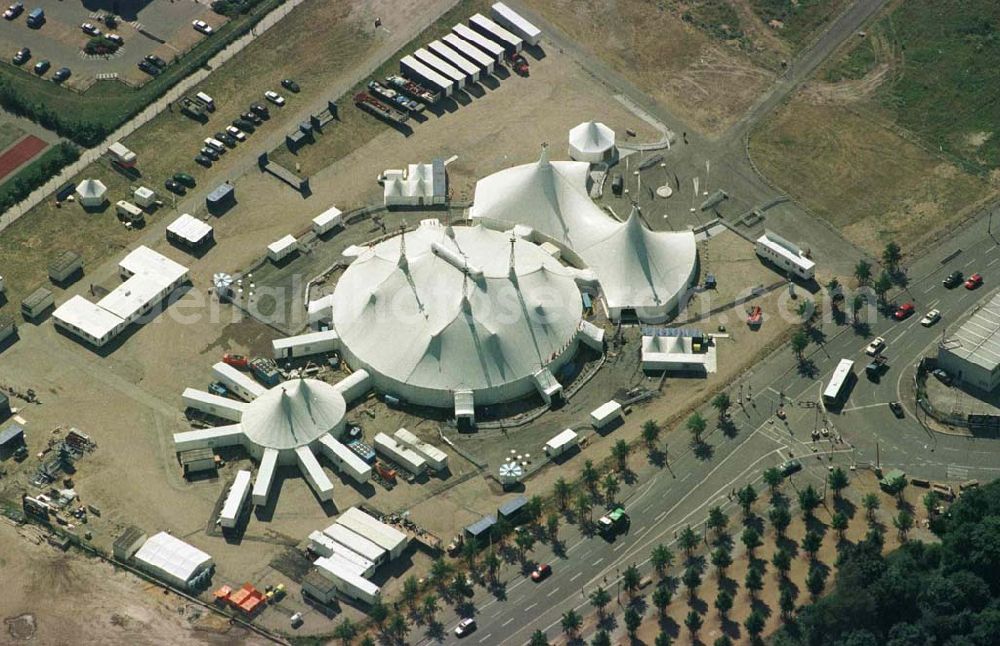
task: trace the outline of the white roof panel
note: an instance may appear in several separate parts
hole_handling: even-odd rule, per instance
[[[125,321],[120,317],[78,295],[74,295],[53,312],[53,317],[64,324],[77,328],[96,339],[102,339],[118,327],[124,325]]]
[[[188,581],[200,570],[212,562],[212,557],[206,553],[175,537],[165,532],[160,532],[149,538],[135,554],[135,559],[154,569],[167,574],[178,581]]]
[[[186,213],[180,216],[167,227],[167,231],[179,237],[192,243],[197,243],[212,233],[213,229],[210,225]]]

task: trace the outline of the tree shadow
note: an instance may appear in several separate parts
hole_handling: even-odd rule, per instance
[[[754,529],[762,538],[764,535],[764,521],[762,517],[756,514],[751,513],[750,515],[744,518],[743,523],[744,527]]]
[[[866,337],[870,336],[871,332],[871,327],[867,322],[859,321],[854,321],[852,324],[852,329],[853,333],[857,336]]]
[[[658,619],[658,625],[661,631],[671,636],[675,640],[677,639],[680,633],[680,626],[674,619],[667,615],[661,615]]]
[[[708,611],[709,606],[706,601],[696,594],[696,595],[688,600],[688,605],[694,610],[700,614],[705,615]]]
[[[626,468],[625,470],[620,472],[622,479],[622,483],[629,485],[635,484],[638,480],[638,474],[630,469]]]
[[[725,437],[732,439],[738,435],[739,429],[735,423],[728,417],[720,423],[719,427]]]
[[[781,536],[776,539],[776,549],[785,549],[793,559],[799,554],[799,546],[796,541],[786,536]]]
[[[807,331],[807,335],[812,343],[816,345],[823,345],[826,339],[826,335],[820,327],[810,326]]]
[[[647,457],[649,464],[658,468],[663,468],[666,464],[666,453],[658,448],[652,448],[647,453]]]
[[[857,513],[857,506],[851,501],[842,496],[834,500],[834,511],[841,513],[851,521]]]
[[[770,502],[773,507],[783,507],[788,508],[790,503],[788,496],[778,489],[775,489],[770,496]]]
[[[696,458],[703,461],[710,460],[714,454],[714,447],[703,441],[701,441],[693,444],[693,453]]]
[[[727,616],[728,617],[720,617],[720,626],[722,633],[729,637],[729,638],[735,642],[739,642],[741,634],[741,627],[738,622],[736,622]]]
[[[751,601],[751,612],[756,611],[766,618],[769,618],[773,613],[773,612],[770,606],[759,598],[756,598]]]
[[[429,639],[439,642],[443,642],[447,634],[444,628],[443,623],[436,619],[433,619],[428,625],[426,634]]]
[[[798,374],[803,377],[809,378],[813,378],[817,376],[819,372],[818,368],[813,360],[808,358],[799,359],[796,370]]]
[[[845,324],[847,319],[847,314],[842,308],[832,309],[832,319],[836,325],[841,326]]]
[[[494,598],[499,601],[505,601],[507,598],[507,587],[506,583],[497,581],[491,583],[487,586],[487,590],[491,593]]]
[[[739,586],[737,581],[727,575],[718,580],[718,587],[720,590],[724,590],[734,597],[736,596]]]

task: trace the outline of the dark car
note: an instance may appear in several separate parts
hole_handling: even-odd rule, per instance
[[[963,282],[963,275],[961,271],[955,270],[951,274],[942,281],[943,286],[950,289],[956,287]]]
[[[294,80],[285,78],[281,82],[282,87],[294,93],[300,92],[300,87]]]
[[[784,477],[787,477],[801,470],[803,465],[797,460],[792,459],[784,462],[779,466],[779,470]]]
[[[234,137],[227,133],[221,131],[214,134],[214,138],[221,141],[229,147],[232,148],[237,145],[237,141]]]
[[[890,409],[896,417],[900,419],[904,417],[904,411],[902,405],[897,401],[893,401],[888,404]]]
[[[196,186],[196,182],[195,178],[188,174],[182,172],[174,173],[173,180],[190,188],[194,188]]]
[[[182,195],[186,194],[186,187],[182,184],[172,179],[166,179],[165,184],[166,188],[175,194]]]
[[[209,146],[205,146],[200,149],[199,153],[204,156],[209,158],[213,161],[218,161],[220,157],[219,152]]]
[[[36,63],[34,67],[34,71],[38,76],[44,75],[48,71],[52,64],[47,60],[43,59]]]
[[[145,56],[143,60],[160,69],[167,67],[167,62],[163,59],[155,55],[150,54]]]
[[[24,47],[17,51],[13,58],[13,62],[18,65],[20,65],[24,63],[31,58],[31,53],[30,48]]]
[[[255,113],[251,111],[240,114],[240,117],[242,120],[251,122],[255,125],[261,125],[262,121],[261,117]]]
[[[124,38],[118,34],[106,34],[105,38],[110,41],[114,43],[120,47],[124,45]]]
[[[208,168],[212,166],[212,160],[209,158],[199,154],[194,159],[195,162],[204,167]]]
[[[250,111],[258,116],[263,119],[269,118],[269,109],[262,104],[256,103],[250,106]]]
[[[138,68],[142,71],[154,77],[160,74],[160,69],[146,60],[143,60],[138,63]]]
[[[17,18],[23,11],[23,3],[18,2],[9,6],[7,10],[4,11],[3,16],[6,20],[13,20]]]
[[[939,368],[932,371],[932,374],[940,381],[945,385],[949,385],[952,383],[952,379],[951,375],[942,369]]]
[[[71,76],[71,70],[66,67],[62,67],[55,72],[52,77],[52,81],[59,83],[63,82]]]

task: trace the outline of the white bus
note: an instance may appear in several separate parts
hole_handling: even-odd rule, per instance
[[[854,361],[847,359],[842,359],[836,367],[830,380],[823,393],[823,402],[828,406],[837,406],[842,404],[854,375],[853,369]]]

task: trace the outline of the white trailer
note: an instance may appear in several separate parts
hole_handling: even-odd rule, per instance
[[[339,336],[335,330],[327,330],[278,339],[272,341],[274,359],[278,360],[302,357],[334,351],[339,347]]]
[[[446,78],[451,79],[455,84],[456,89],[466,84],[471,83],[469,76],[441,58],[424,48],[419,48],[412,54],[416,59],[440,73]]]
[[[400,60],[400,71],[405,77],[422,85],[428,86],[430,90],[439,92],[445,96],[450,96],[453,92],[455,88],[455,83],[422,63],[409,54]]]
[[[371,540],[341,524],[335,523],[323,530],[323,534],[332,540],[373,562],[377,565],[387,561],[389,557],[389,552]]]
[[[251,481],[251,472],[248,470],[239,470],[229,491],[222,508],[219,518],[219,523],[222,527],[231,529],[235,527],[250,493]]]
[[[613,400],[607,402],[591,412],[591,422],[595,429],[600,429],[615,421],[623,418],[623,410],[621,404]]]
[[[399,465],[414,475],[421,475],[427,470],[427,464],[426,460],[413,450],[401,445],[393,438],[383,433],[378,433],[374,439],[374,449],[379,453],[385,456]]]
[[[296,238],[289,234],[268,245],[268,257],[272,262],[277,263],[285,259],[293,253],[298,250],[298,244]]]
[[[120,200],[116,204],[116,213],[119,219],[124,222],[137,223],[144,221],[144,213],[142,209],[128,201]]]
[[[424,459],[435,472],[445,471],[448,467],[447,461],[448,457],[446,453],[434,446],[422,440],[405,428],[400,428],[394,434],[394,439],[400,444],[407,448],[411,449]]]
[[[222,382],[229,390],[244,400],[249,402],[267,392],[265,388],[248,376],[235,368],[223,362],[218,362],[212,366],[212,372],[215,379]]]
[[[502,63],[505,53],[504,48],[492,40],[485,37],[463,24],[457,24],[452,28],[453,33],[468,42],[472,44],[492,57],[496,63]]]
[[[108,149],[108,153],[112,160],[122,166],[131,168],[136,163],[137,157],[135,153],[119,142],[113,142]]]
[[[134,203],[143,208],[149,208],[155,205],[157,198],[156,192],[149,188],[144,186],[139,186],[133,193],[133,199]]]
[[[402,532],[378,520],[356,507],[350,507],[339,517],[337,522],[354,532],[366,537],[384,549],[388,551],[390,559],[398,558],[407,547],[409,540],[408,536]]]
[[[442,36],[442,41],[450,46],[469,60],[479,66],[484,73],[488,74],[493,72],[497,61],[482,50],[466,40],[453,33]]]
[[[192,388],[186,388],[182,394],[182,401],[187,409],[188,408],[234,422],[239,422],[245,408],[245,403]]]
[[[528,44],[533,46],[539,44],[541,37],[541,30],[515,11],[502,2],[495,2],[491,8],[491,16],[497,23],[506,28],[524,40]]]
[[[485,37],[493,40],[502,46],[508,53],[516,53],[521,51],[524,43],[523,39],[504,28],[492,20],[478,13],[469,18],[469,26],[474,30],[478,32]]]
[[[312,219],[312,230],[318,236],[323,235],[335,228],[343,225],[342,213],[337,207],[332,207]]]
[[[313,530],[308,537],[309,542],[308,549],[319,556],[328,557],[334,553],[336,542],[324,533],[317,530]]]
[[[334,584],[340,593],[352,599],[360,600],[370,604],[375,602],[380,596],[380,588],[356,573],[356,568],[341,560],[324,560],[321,566],[317,563],[317,569],[320,573]]]
[[[317,497],[322,501],[331,501],[333,498],[333,486],[331,482],[316,457],[308,446],[300,446],[295,449],[296,458],[301,472],[314,491]]]
[[[770,231],[766,231],[763,235],[756,240],[756,254],[780,268],[792,273],[805,280],[813,279],[815,275],[815,262],[805,256],[802,250],[796,245]]]
[[[328,558],[332,560],[341,560],[356,567],[360,575],[364,577],[370,577],[374,572],[376,567],[375,563],[350,550],[336,542],[331,540],[333,548],[333,552]]]
[[[232,425],[219,426],[176,433],[173,435],[174,447],[177,453],[181,453],[196,449],[225,447],[242,445],[245,437],[239,424],[230,424]]]
[[[554,458],[560,455],[569,449],[577,445],[578,439],[578,434],[571,429],[565,429],[548,441],[543,448],[545,452],[550,458]]]
[[[339,471],[349,476],[358,483],[364,483],[370,480],[372,471],[371,466],[353,451],[330,435],[323,435],[319,441],[323,452]]]
[[[360,397],[366,393],[371,389],[371,381],[369,373],[362,369],[355,371],[347,377],[333,385],[338,390],[348,403]]]
[[[428,49],[435,54],[465,73],[472,82],[478,82],[481,71],[480,67],[466,58],[449,46],[439,40],[435,40],[427,44]]]
[[[267,504],[270,490],[275,474],[279,452],[276,448],[266,448],[263,454],[261,461],[252,491],[253,504],[257,506],[262,506]]]

